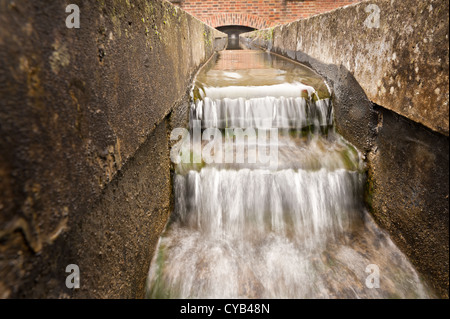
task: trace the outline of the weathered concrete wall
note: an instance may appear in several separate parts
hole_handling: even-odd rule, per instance
[[[172,111],[176,112],[186,96],[193,74],[214,53],[214,30],[165,1],[76,1],[80,8],[81,29],[66,29],[66,6],[73,1],[14,1],[0,0],[0,290],[0,297],[143,297],[145,277],[159,235],[169,214],[171,186],[168,136]],[[69,264],[78,264],[81,274],[81,289],[74,292],[65,287],[65,267]]]
[[[379,117],[374,147],[368,154],[368,178],[365,192],[366,204],[379,224],[389,231],[396,243],[409,257],[418,270],[434,287],[442,297],[448,298],[449,272],[449,144],[448,138],[381,107],[375,107]]]
[[[376,0],[366,1],[271,29],[257,31],[241,35],[241,40],[246,46],[264,48],[310,66],[325,78],[333,91],[336,127],[341,134],[361,150],[367,158],[368,168],[368,181],[366,189],[366,200],[369,208],[380,225],[389,230],[393,238],[422,273],[443,297],[448,297],[449,236],[448,181],[449,157],[448,143],[449,123],[449,74],[448,1],[422,1]]]
[[[269,44],[282,53],[293,58],[296,51],[304,53],[317,59],[322,63],[344,67],[354,76],[370,100],[410,119],[445,135],[449,136],[449,99],[448,78],[449,58],[448,54],[449,44],[448,36],[449,0],[410,1],[388,0],[376,0],[352,5],[275,28]]]

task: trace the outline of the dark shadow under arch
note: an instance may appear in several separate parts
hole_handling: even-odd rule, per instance
[[[226,26],[223,26],[217,27],[218,30],[227,34],[228,36],[228,43],[227,50],[237,50],[241,49],[240,45],[239,44],[239,35],[242,33],[254,31],[255,29],[250,27],[238,25],[230,25]]]

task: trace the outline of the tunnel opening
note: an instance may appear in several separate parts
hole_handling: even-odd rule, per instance
[[[228,36],[228,43],[227,50],[238,50],[242,49],[239,42],[239,35],[243,33],[250,32],[256,30],[255,28],[239,25],[229,25],[225,26],[222,26],[215,28],[222,32],[226,33]]]

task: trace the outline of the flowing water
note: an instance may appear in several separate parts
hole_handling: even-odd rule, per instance
[[[428,298],[433,296],[406,258],[391,241],[386,233],[378,228],[364,209],[363,202],[364,164],[359,153],[333,130],[333,110],[328,89],[323,80],[308,68],[265,52],[240,50],[222,52],[198,74],[193,92],[190,116],[191,136],[195,128],[206,132],[208,128],[216,128],[215,147],[207,149],[213,160],[195,162],[196,147],[179,149],[190,160],[176,164],[173,183],[174,193],[174,212],[159,242],[149,273],[147,290],[149,298]],[[238,139],[236,128],[244,128],[251,133],[247,138]],[[206,147],[209,140],[197,141],[197,146]]]

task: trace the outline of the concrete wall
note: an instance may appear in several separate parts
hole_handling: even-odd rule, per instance
[[[336,126],[339,132],[366,155],[368,167],[368,181],[366,187],[366,202],[378,223],[390,232],[394,240],[441,296],[448,298],[449,234],[448,184],[449,154],[448,144],[449,124],[449,74],[448,1],[434,0],[422,1],[377,0],[363,2],[274,28],[240,35],[242,42],[251,47],[261,47],[311,66],[328,81],[333,92]]]
[[[437,0],[417,1],[377,0],[379,1],[367,1],[335,10],[331,13],[325,13],[272,29],[271,45],[282,54],[295,58],[295,52],[304,53],[324,64],[334,65],[346,68],[355,78],[370,100],[446,136],[449,136],[448,41],[448,1]]]
[[[166,1],[77,1],[81,14],[81,29],[66,29],[66,6],[74,1],[14,1],[0,0],[0,283],[0,297],[144,297],[145,279],[154,248],[170,212],[171,188],[168,135],[172,127],[172,118],[180,118],[179,111],[186,108],[186,95],[195,71],[214,53],[216,31]],[[75,291],[65,288],[65,269],[68,264],[78,264],[81,274],[81,288]]]

